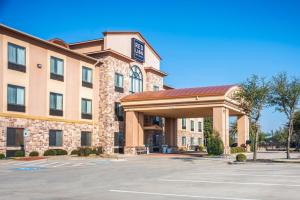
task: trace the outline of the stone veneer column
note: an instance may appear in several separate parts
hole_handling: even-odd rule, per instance
[[[249,138],[249,120],[248,116],[244,115],[240,116],[238,116],[237,122],[237,126],[238,142],[238,146],[240,146],[244,144],[246,144],[246,140],[250,139]]]
[[[224,144],[224,154],[228,154],[230,153],[229,140],[229,111],[227,108],[223,107],[216,107],[214,108],[213,109],[213,129],[219,133],[222,140]]]
[[[165,143],[170,146],[175,147],[177,146],[177,119],[175,118],[165,118]]]
[[[127,111],[126,113],[126,117],[125,121],[126,125],[125,124],[126,129],[125,134],[125,153],[130,154],[135,154],[135,147],[144,145],[144,132],[143,128],[144,122],[144,117],[143,113],[131,111]]]

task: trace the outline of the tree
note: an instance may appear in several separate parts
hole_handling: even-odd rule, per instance
[[[235,143],[236,143],[237,133],[237,121],[232,122],[230,123],[229,132],[229,140],[230,146]]]
[[[264,78],[260,78],[256,75],[253,75],[240,85],[240,90],[238,90],[235,94],[235,100],[239,103],[242,110],[249,118],[251,126],[249,127],[252,129],[254,136],[254,141],[253,148],[254,146],[253,160],[257,160],[257,149],[260,129],[259,122],[261,115],[262,109],[266,106],[268,98],[269,91],[269,87]]]
[[[290,151],[291,139],[293,132],[293,124],[297,107],[299,103],[300,93],[300,83],[299,79],[295,78],[296,77],[289,78],[286,73],[280,73],[279,75],[273,76],[271,84],[271,92],[269,97],[269,101],[270,105],[275,106],[275,109],[280,112],[285,114],[287,118],[288,122],[288,133],[286,151],[287,149],[287,159],[290,159]]]
[[[207,146],[208,140],[213,133],[213,121],[211,117],[207,117],[205,118],[204,119],[204,138],[205,138],[204,142],[205,146]]]
[[[297,110],[295,113],[293,127],[294,127],[294,131],[293,135],[292,140],[295,146],[299,151],[300,147],[300,110]]]

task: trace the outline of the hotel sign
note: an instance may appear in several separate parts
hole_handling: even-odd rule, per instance
[[[132,59],[137,60],[135,61],[142,62],[142,64],[145,60],[145,44],[142,42],[134,38],[132,38],[132,50],[131,48],[132,55]]]

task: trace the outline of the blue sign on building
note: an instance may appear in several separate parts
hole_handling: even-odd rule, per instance
[[[142,42],[134,38],[132,38],[132,59],[133,59],[139,62],[144,62],[145,60],[145,44]]]

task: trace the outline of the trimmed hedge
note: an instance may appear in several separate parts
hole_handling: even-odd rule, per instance
[[[5,159],[5,154],[0,153],[0,159]]]
[[[32,157],[40,156],[38,155],[40,154],[36,151],[31,151],[33,152],[30,152],[29,156]]]
[[[79,151],[77,150],[72,150],[71,153],[71,155],[78,155],[79,153]]]
[[[214,134],[208,139],[207,150],[208,154],[211,155],[220,155],[224,153],[224,146],[223,142],[219,136],[219,135],[220,134],[216,133]]]
[[[56,155],[56,150],[52,149],[48,149],[50,150],[46,150],[44,153],[44,156],[52,156]]]
[[[236,157],[236,161],[239,162],[246,162],[247,158],[248,157],[244,154],[238,154]]]
[[[66,150],[62,149],[55,149],[56,153],[56,155],[67,155],[68,153]]]
[[[25,152],[20,150],[19,150],[15,152],[15,157],[24,157],[25,156]]]
[[[231,154],[242,153],[242,152],[246,152],[246,149],[243,147],[231,147],[230,152],[231,150]]]
[[[89,155],[93,153],[91,152],[93,152],[91,148],[87,147],[79,147],[78,150],[78,156],[89,156]]]

